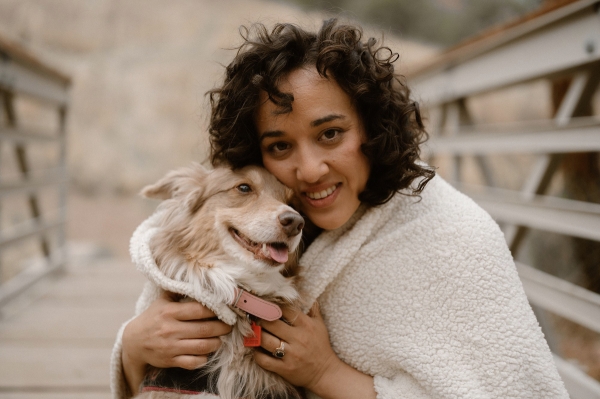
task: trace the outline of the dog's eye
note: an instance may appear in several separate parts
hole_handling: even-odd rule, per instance
[[[247,184],[242,184],[238,186],[237,187],[238,191],[242,192],[243,193],[248,193],[252,191],[251,187]]]

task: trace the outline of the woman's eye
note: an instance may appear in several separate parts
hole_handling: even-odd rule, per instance
[[[268,148],[269,152],[277,154],[287,150],[289,148],[289,144],[288,144],[284,142],[276,142],[268,146]]]
[[[327,141],[329,141],[337,139],[340,133],[340,131],[335,129],[330,129],[323,132],[322,137],[324,139]]]
[[[238,186],[237,187],[238,191],[242,193],[248,193],[252,191],[251,187],[247,184],[242,184]]]

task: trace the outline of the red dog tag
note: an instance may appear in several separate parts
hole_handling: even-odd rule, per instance
[[[252,321],[251,326],[253,332],[253,336],[248,336],[244,337],[244,346],[247,347],[259,347],[261,344],[261,327],[259,326],[254,322],[253,323]]]

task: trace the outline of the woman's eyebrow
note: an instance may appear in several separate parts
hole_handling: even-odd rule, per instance
[[[264,139],[269,138],[277,137],[281,137],[285,134],[281,131],[279,130],[276,130],[272,131],[267,131],[260,134],[259,140],[261,143]]]
[[[311,127],[316,127],[324,123],[329,122],[333,120],[340,119],[345,119],[345,115],[335,114],[331,114],[324,117],[315,120],[310,123]]]

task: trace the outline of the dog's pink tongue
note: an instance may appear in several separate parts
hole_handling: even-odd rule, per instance
[[[283,263],[287,262],[288,258],[288,250],[287,248],[282,246],[283,247],[278,248],[273,246],[267,243],[267,247],[269,251],[270,257],[274,260],[279,263]]]

